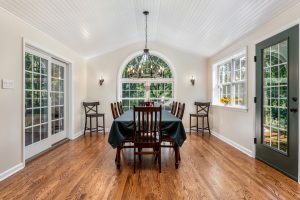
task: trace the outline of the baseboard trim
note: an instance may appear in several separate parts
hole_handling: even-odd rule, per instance
[[[73,140],[74,140],[81,136],[82,134],[83,136],[84,131],[82,130],[80,131],[79,131],[76,133],[72,135],[70,139]]]
[[[237,143],[224,136],[220,134],[215,131],[212,130],[211,133],[213,135],[222,141],[228,144],[237,149],[243,153],[253,158],[255,157],[253,153],[254,152]]]
[[[24,164],[22,163],[20,163],[16,165],[5,171],[1,173],[0,174],[0,181],[1,181],[16,173],[24,168]]]

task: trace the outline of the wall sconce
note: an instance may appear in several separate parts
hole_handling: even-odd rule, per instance
[[[192,85],[194,86],[195,82],[195,77],[193,75],[190,79]]]
[[[102,87],[102,85],[104,81],[104,79],[102,75],[99,80],[100,87],[101,85]]]

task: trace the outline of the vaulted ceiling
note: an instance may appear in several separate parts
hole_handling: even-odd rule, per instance
[[[129,44],[137,42],[144,41],[145,20],[142,11],[145,10],[150,10],[149,21],[149,37],[150,41],[162,43],[177,48],[205,56],[210,56],[228,45],[250,31],[267,22],[285,10],[300,2],[299,0],[0,0],[0,6],[12,13],[63,43],[85,57],[88,57],[114,50]]]

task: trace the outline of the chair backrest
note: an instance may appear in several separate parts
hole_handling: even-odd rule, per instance
[[[141,102],[140,101],[139,106],[148,107],[153,107],[154,106],[154,102]]]
[[[195,102],[196,108],[197,115],[198,114],[207,114],[208,116],[210,106],[210,102]]]
[[[173,101],[171,110],[171,114],[175,115],[177,110],[177,106],[178,102],[177,101]]]
[[[117,106],[119,114],[122,115],[124,112],[123,108],[122,101],[118,102],[117,101]]]
[[[181,103],[183,104],[179,103],[177,115],[176,113],[176,117],[182,120],[184,114],[185,108],[185,103]]]
[[[161,106],[157,107],[135,107],[134,105],[134,116],[133,114],[134,122],[134,141],[141,141],[139,140],[145,141],[148,143],[153,143],[158,141],[161,142],[161,127],[162,115],[161,110],[162,112],[162,108]]]
[[[111,103],[111,108],[112,114],[114,119],[118,118],[119,116],[116,103]]]
[[[98,102],[83,102],[83,104],[85,111],[85,115],[90,114],[94,114],[98,113],[98,106],[101,104]]]

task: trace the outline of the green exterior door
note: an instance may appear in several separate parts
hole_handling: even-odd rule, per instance
[[[257,141],[256,146],[256,158],[279,170],[295,180],[298,180],[298,128],[299,76],[298,68],[299,62],[299,26],[297,25],[257,44],[256,47],[256,56],[257,60],[256,65],[256,132]]]

